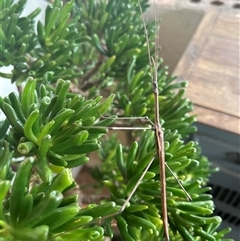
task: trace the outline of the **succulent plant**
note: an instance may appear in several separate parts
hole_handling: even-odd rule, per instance
[[[1,77],[8,78],[19,87],[19,93],[11,93],[6,97],[0,97],[0,107],[7,118],[0,123],[0,239],[4,241],[29,241],[36,240],[47,241],[104,240],[105,236],[114,237],[113,222],[116,222],[122,241],[163,240],[163,226],[161,208],[159,161],[156,155],[155,133],[151,123],[154,118],[154,100],[146,40],[141,16],[137,0],[90,0],[86,1],[72,0],[67,2],[56,0],[46,8],[44,22],[35,22],[35,17],[40,13],[39,8],[24,18],[21,14],[27,1],[0,0],[0,66],[13,65],[12,74],[0,73]],[[210,175],[213,170],[208,160],[202,155],[198,144],[191,141],[186,143],[185,138],[196,131],[193,125],[196,117],[189,114],[193,107],[191,101],[184,97],[186,82],[176,83],[160,59],[157,64],[157,73],[161,122],[164,132],[165,161],[193,199],[189,203],[185,194],[170,172],[166,170],[167,199],[170,235],[171,240],[204,240],[228,241],[224,236],[231,229],[217,230],[221,223],[221,218],[213,215],[214,206],[207,182]],[[99,184],[108,187],[110,195],[99,203],[94,203],[82,208],[77,195],[67,192],[77,185],[71,173],[71,168],[85,164],[89,159],[88,153],[98,150],[102,166],[94,169],[92,174]],[[122,145],[114,135],[106,134],[112,125],[117,125],[117,120],[126,127],[140,126],[146,130],[129,132],[129,145]],[[155,31],[154,23],[147,24],[150,48],[154,47]],[[147,166],[152,159],[152,164],[128,203],[126,201]],[[141,8],[147,10],[148,0],[141,0]],[[123,121],[117,116],[122,116],[130,119]],[[124,202],[127,208],[122,210]]]

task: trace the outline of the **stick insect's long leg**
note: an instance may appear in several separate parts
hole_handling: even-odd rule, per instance
[[[155,158],[156,157],[153,157],[143,172],[141,176],[132,190],[128,197],[125,201],[124,203],[118,212],[105,216],[102,218],[99,219],[102,220],[107,218],[112,217],[113,217],[123,212],[125,209],[128,203],[134,194],[136,190],[141,183],[142,180],[149,169]]]

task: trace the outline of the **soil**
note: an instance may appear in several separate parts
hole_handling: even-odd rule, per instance
[[[102,188],[104,189],[100,190],[97,188],[96,188],[98,184],[96,180],[91,176],[91,167],[85,165],[79,173],[76,179],[76,181],[78,184],[80,192],[81,198],[81,202],[83,205],[87,205],[91,203],[98,203],[103,199],[105,199],[109,197],[109,193],[107,189],[108,188]]]

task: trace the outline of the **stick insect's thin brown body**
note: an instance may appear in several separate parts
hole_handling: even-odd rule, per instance
[[[155,102],[154,105],[155,111],[154,109],[155,119],[155,129],[156,143],[157,155],[159,159],[160,176],[161,188],[161,196],[162,212],[162,216],[164,232],[164,236],[166,241],[169,241],[168,221],[167,208],[167,203],[166,186],[165,165],[164,141],[164,135],[161,126],[160,122],[159,109],[159,102],[158,98],[159,94],[158,88],[157,77],[157,67],[156,67],[154,59],[152,59],[153,71],[153,81],[152,79],[154,98]]]
[[[166,241],[169,241],[168,221],[167,210],[167,203],[166,186],[165,165],[164,141],[164,137],[160,122],[159,109],[159,102],[158,97],[159,95],[157,77],[157,68],[155,60],[151,56],[151,54],[149,42],[147,30],[140,2],[140,0],[138,0],[138,3],[140,10],[142,18],[146,40],[148,48],[148,52],[149,62],[152,72],[152,81],[154,97],[154,105],[155,111],[154,109],[155,123],[154,122],[155,129],[156,143],[157,155],[159,159],[160,172],[161,192],[161,196],[162,216],[164,232],[164,237]],[[155,48],[155,59],[157,56],[156,57],[157,50],[155,46]],[[156,11],[155,13],[155,26],[156,24]],[[155,2],[154,0],[154,4],[155,6]]]

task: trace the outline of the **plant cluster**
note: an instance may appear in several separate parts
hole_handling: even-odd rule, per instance
[[[11,74],[0,73],[2,77],[8,78],[19,87],[19,93],[10,93],[7,97],[0,97],[0,107],[7,118],[0,123],[0,237],[2,241],[30,241],[34,240],[49,241],[96,241],[104,240],[104,236],[114,237],[112,222],[116,222],[122,241],[163,240],[163,224],[161,218],[161,203],[159,173],[159,161],[156,156],[155,137],[154,130],[131,131],[129,135],[129,145],[123,146],[116,137],[106,134],[109,126],[117,124],[119,115],[127,117],[147,117],[154,120],[154,96],[152,90],[152,79],[148,57],[148,50],[141,17],[137,0],[90,0],[86,1],[72,0],[65,3],[60,0],[56,0],[46,8],[44,22],[37,22],[37,28],[35,32],[35,17],[40,13],[39,8],[27,16],[21,15],[27,0],[20,0],[16,3],[12,0],[0,0],[0,67],[12,65],[13,69]],[[213,215],[214,205],[211,195],[206,193],[211,189],[206,186],[211,170],[208,160],[201,156],[198,144],[194,142],[184,142],[184,138],[196,131],[193,125],[195,117],[188,114],[192,109],[192,103],[184,97],[186,82],[174,83],[174,77],[168,75],[167,68],[162,66],[162,59],[157,64],[161,123],[164,129],[166,162],[192,197],[192,202],[187,201],[184,193],[170,172],[166,173],[169,224],[171,240],[228,241],[224,237],[229,229],[218,231],[222,218]],[[89,160],[88,153],[98,150],[102,165],[93,170],[93,176],[109,189],[110,195],[99,203],[93,203],[84,208],[78,203],[78,195],[66,192],[77,186],[70,169],[84,164]],[[121,209],[152,157],[155,159],[125,209]],[[120,124],[126,127],[142,126],[149,127],[150,122],[133,119]],[[149,36],[150,48],[154,46],[155,28],[150,22],[147,26]],[[141,0],[141,8],[147,10],[148,0]]]

